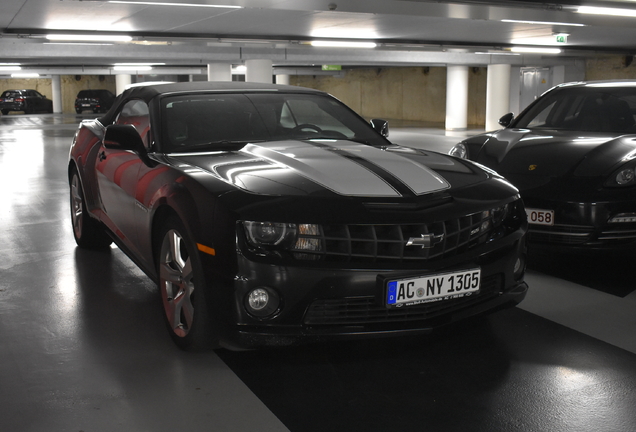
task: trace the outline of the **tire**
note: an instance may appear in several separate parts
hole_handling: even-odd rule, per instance
[[[183,223],[177,218],[173,216],[168,218],[160,232],[160,239],[159,252],[157,256],[157,268],[160,294],[163,306],[165,321],[171,337],[177,346],[184,350],[191,351],[200,351],[217,348],[219,344],[213,334],[206,298],[202,267],[195,244],[189,237]]]
[[[82,112],[82,110],[80,109],[75,109],[76,113],[77,114],[81,114]]]
[[[10,110],[6,109],[2,109],[1,112],[4,115],[8,115],[8,114]]]
[[[106,249],[111,244],[112,240],[108,236],[99,222],[90,217],[86,208],[85,199],[81,182],[77,169],[73,169],[70,178],[70,201],[71,219],[74,237],[77,245],[82,248],[91,249]]]

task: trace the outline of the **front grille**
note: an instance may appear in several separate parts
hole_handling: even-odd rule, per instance
[[[605,230],[599,235],[598,240],[604,242],[614,242],[618,243],[625,242],[630,242],[636,240],[636,225],[631,223],[627,224],[616,224],[611,226]]]
[[[301,249],[297,247],[290,250],[296,259],[307,260],[318,260],[334,262],[376,262],[397,261],[406,262],[427,261],[446,258],[460,254],[473,247],[500,237],[520,226],[519,208],[516,202],[498,209],[473,213],[459,218],[430,223],[408,224],[322,224],[319,235],[303,236],[305,240],[321,246],[311,250]],[[430,246],[413,245],[407,246],[409,239],[421,240],[423,236],[429,236],[433,239]]]
[[[421,305],[396,308],[387,308],[383,305],[378,303],[374,297],[363,297],[315,300],[310,306],[304,317],[304,324],[312,326],[327,325],[365,325],[379,323],[396,323],[426,320],[450,313],[484,301],[496,296],[503,288],[503,275],[499,274],[484,278],[479,294],[448,300],[442,300]]]
[[[594,230],[594,226],[565,225],[542,226],[530,224],[528,231],[528,241],[535,243],[543,243],[569,245],[583,244],[590,241],[593,236]]]

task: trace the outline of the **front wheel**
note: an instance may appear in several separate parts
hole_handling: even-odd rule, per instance
[[[112,241],[104,231],[99,222],[89,216],[85,203],[82,185],[77,169],[73,169],[70,180],[70,205],[72,226],[75,240],[78,246],[89,249],[103,249],[108,247]]]
[[[195,244],[189,237],[181,221],[175,217],[171,217],[166,221],[161,232],[161,242],[157,263],[159,279],[159,287],[168,329],[173,340],[182,350],[199,350],[215,348],[219,346],[213,336],[206,301],[205,284],[203,280],[203,272]]]

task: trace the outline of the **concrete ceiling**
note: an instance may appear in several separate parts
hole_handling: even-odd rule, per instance
[[[127,2],[107,0],[2,0],[0,6],[0,63],[21,63],[23,70],[36,70],[46,73],[113,73],[113,63],[138,62],[166,63],[155,68],[154,73],[200,73],[208,63],[220,62],[240,64],[249,59],[271,58],[276,68],[297,68],[325,64],[360,66],[464,64],[478,66],[499,63],[536,66],[571,63],[587,57],[609,54],[633,55],[636,51],[636,18],[580,14],[576,11],[579,4],[636,9],[634,2],[569,0],[560,4],[531,1],[467,0],[456,2],[412,0],[188,0],[187,6],[180,0],[143,0]],[[87,44],[51,43],[45,34],[125,34],[132,37],[131,41],[106,44]],[[568,33],[567,43],[557,45],[563,52],[555,55],[536,54],[510,55],[509,49],[514,46],[556,45],[556,33]],[[316,39],[373,41],[378,44],[376,48],[368,49],[312,47],[309,42]],[[501,20],[533,21],[542,23],[507,22]],[[212,7],[223,5],[241,8]]]

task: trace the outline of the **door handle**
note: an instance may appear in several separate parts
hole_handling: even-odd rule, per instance
[[[100,161],[104,161],[107,157],[104,151],[102,151],[98,154],[98,158]]]

